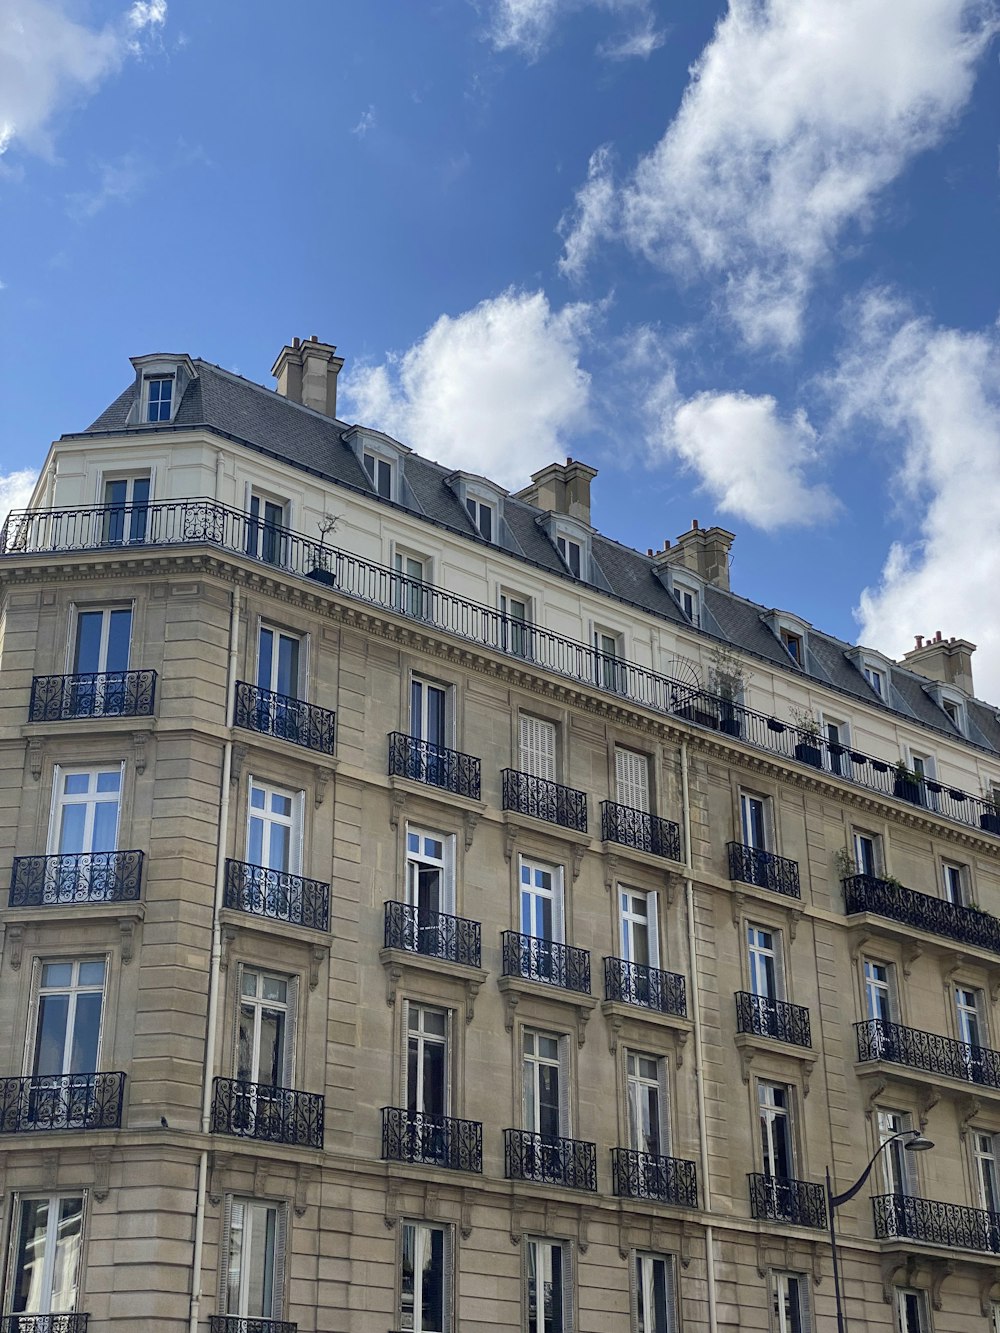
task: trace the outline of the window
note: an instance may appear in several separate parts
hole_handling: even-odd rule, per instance
[[[676,1326],[676,1307],[674,1261],[672,1257],[650,1254],[637,1253],[634,1258],[634,1327],[637,1333],[674,1333]]]
[[[146,398],[146,411],[145,418],[147,422],[170,421],[174,383],[174,376],[158,376],[144,378]]]
[[[698,590],[680,583],[676,581],[676,577],[672,576],[671,580],[672,588],[672,593],[682,612],[693,625],[698,626],[700,622],[700,596]]]
[[[764,1000],[774,1001],[781,998],[782,986],[782,974],[780,952],[780,936],[769,929],[753,924],[747,924],[748,966],[750,993]]]
[[[522,857],[520,864],[520,933],[540,940],[550,942],[562,942],[564,938],[563,887],[563,868],[530,860]],[[539,966],[544,965],[540,959]]]
[[[246,537],[246,555],[268,563],[284,565],[287,561],[287,550],[286,503],[252,490],[250,495]]]
[[[790,1090],[786,1085],[762,1081],[758,1082],[758,1099],[763,1175],[775,1180],[786,1180],[794,1177],[794,1168],[790,1116]],[[780,1199],[775,1213],[781,1217],[787,1204]]]
[[[657,968],[659,964],[657,917],[657,894],[620,886],[618,887],[622,960],[643,966]]]
[[[968,875],[968,866],[945,861],[942,865],[944,893],[945,899],[957,906],[967,906],[969,896],[967,891]]]
[[[916,753],[910,750],[910,769],[916,779],[917,787],[916,799],[918,803],[924,804],[933,809],[938,809],[938,801],[937,794],[927,790],[925,783],[927,779],[934,780],[936,773],[936,766],[934,758],[929,755]]]
[[[17,1315],[72,1313],[76,1310],[81,1262],[82,1230],[84,1199],[82,1195],[21,1198],[17,1203],[13,1230],[13,1271],[9,1284],[11,1290],[9,1311]]]
[[[104,484],[103,504],[102,539],[103,544],[135,544],[144,542],[146,538],[151,479],[148,473],[142,475],[107,479]]]
[[[998,1169],[996,1137],[992,1134],[976,1132],[973,1136],[973,1151],[975,1166],[975,1179],[978,1197],[978,1207],[994,1215],[1000,1212],[1000,1173]]]
[[[449,1074],[449,1040],[451,1028],[451,1013],[443,1009],[407,1002],[405,1007],[406,1047],[406,1107],[411,1112],[437,1117],[449,1114],[450,1097]]]
[[[779,632],[781,642],[793,662],[798,666],[803,666],[803,640],[801,635],[782,627]]]
[[[301,688],[302,640],[297,636],[262,623],[259,629],[258,642],[256,684],[259,689],[296,699],[299,697]]]
[[[251,777],[249,785],[249,813],[247,839],[247,860],[250,864],[281,873],[298,873],[301,857],[301,820],[302,794],[285,790]]]
[[[595,682],[599,687],[617,692],[623,692],[625,685],[625,668],[620,657],[620,641],[618,635],[599,629],[594,631],[595,667]]]
[[[990,1313],[991,1320],[990,1327],[991,1333],[1000,1333],[1000,1302],[991,1302]]]
[[[543,1138],[568,1137],[570,1130],[568,1098],[567,1038],[525,1028],[522,1032],[522,1112],[524,1129]]]
[[[89,717],[122,715],[128,704],[125,674],[129,669],[132,617],[131,607],[97,609],[78,610],[71,663],[71,674],[80,678],[70,682],[69,717]]]
[[[866,1011],[868,1019],[889,1022],[895,1021],[896,1007],[894,970],[891,965],[865,958],[863,964]]]
[[[881,839],[878,835],[855,829],[853,836],[856,867],[859,874],[865,875],[875,878],[880,875],[882,867]]]
[[[767,799],[744,792],[740,796],[741,818],[743,843],[754,850],[764,851],[768,849],[769,839],[769,812]]]
[[[930,1326],[927,1315],[925,1292],[916,1289],[906,1288],[896,1288],[896,1317],[898,1333],[930,1333]]]
[[[406,946],[415,952],[430,956],[447,956],[449,932],[440,915],[454,916],[454,837],[407,825],[406,834],[406,864],[405,887],[406,903],[413,910],[406,918]]]
[[[526,659],[531,657],[532,632],[530,627],[531,615],[529,599],[519,594],[502,591],[499,595],[499,609],[502,618],[500,624],[500,648],[515,656]]]
[[[954,992],[959,1040],[972,1047],[978,1048],[985,1045],[982,1018],[982,993],[976,990],[958,985]]]
[[[400,551],[395,551],[393,567],[398,577],[396,581],[395,600],[396,609],[409,616],[420,619],[427,619],[430,613],[430,589],[426,586],[429,581],[429,564],[423,558]]]
[[[571,573],[577,578],[582,578],[582,571],[583,559],[582,548],[580,543],[564,535],[557,535],[556,542],[557,550]]]
[[[363,454],[363,465],[371,481],[376,494],[383,498],[393,499],[393,469],[392,464],[389,460],[374,453],[366,450]]]
[[[883,699],[887,698],[886,672],[866,663],[863,668],[864,677],[876,695]]]
[[[496,526],[494,506],[486,502],[471,496],[466,497],[466,506],[469,514],[483,539],[489,542],[494,541],[494,531]]]
[[[519,767],[523,773],[551,781],[556,781],[556,726],[551,722],[522,713],[519,717]]]
[[[276,1088],[293,1087],[293,1035],[297,980],[256,967],[241,966],[239,973],[239,1011],[234,1075],[239,1081]]]
[[[224,1213],[223,1294],[226,1314],[242,1318],[280,1319],[283,1301],[286,1218],[284,1207],[274,1203],[248,1198],[227,1196]]]
[[[96,1073],[99,1069],[102,1017],[107,966],[105,958],[48,960],[38,962],[34,1027],[31,1033],[30,1072],[34,1078],[59,1079],[62,1075]]]
[[[964,705],[962,701],[941,694],[940,699],[940,706],[956,730],[962,735],[967,735],[966,713]]]
[[[665,1115],[666,1111],[666,1094],[663,1059],[629,1050],[626,1054],[626,1080],[629,1138],[629,1149],[653,1156],[668,1155]]]
[[[117,848],[122,769],[120,765],[112,768],[66,769],[57,766],[54,773],[54,806],[49,838],[50,852],[61,855],[69,855],[108,852]]]
[[[400,1328],[418,1333],[451,1333],[452,1240],[450,1228],[419,1222],[403,1221],[401,1228],[400,1312]]]
[[[413,675],[410,685],[410,737],[444,749],[449,738],[449,711],[448,707],[449,693],[446,687]]]
[[[849,726],[845,723],[824,718],[824,731],[827,742],[826,755],[827,764],[830,772],[838,776],[850,776],[850,769],[844,753],[849,743]]]
[[[807,1333],[810,1328],[809,1313],[809,1290],[807,1276],[800,1274],[773,1272],[771,1276],[772,1298],[772,1333]]]
[[[572,1328],[572,1295],[570,1287],[570,1245],[538,1238],[527,1238],[525,1252],[525,1301],[527,1320],[527,1333],[569,1333]]]
[[[615,772],[616,802],[621,805],[645,813],[650,813],[649,761],[647,756],[619,747],[615,747]]]
[[[911,1154],[907,1153],[901,1139],[895,1137],[880,1157],[880,1168],[885,1193],[894,1196],[907,1196],[913,1193]],[[878,1110],[878,1122],[879,1143],[884,1144],[895,1135],[910,1128],[910,1116],[906,1113]]]

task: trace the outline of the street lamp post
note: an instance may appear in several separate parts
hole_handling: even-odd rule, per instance
[[[925,1151],[934,1147],[933,1142],[923,1136],[920,1130],[909,1129],[898,1131],[885,1139],[878,1147],[859,1178],[846,1190],[838,1194],[833,1193],[829,1166],[826,1170],[826,1191],[838,1333],[846,1333],[846,1322],[843,1309],[835,1223],[836,1210],[856,1196],[868,1179],[875,1164],[883,1152],[896,1140],[907,1139],[904,1146],[907,1151],[916,1152]]]

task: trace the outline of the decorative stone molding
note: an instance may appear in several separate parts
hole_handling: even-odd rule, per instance
[[[93,1190],[95,1199],[102,1202],[107,1198],[110,1191],[110,1172],[111,1152],[110,1148],[103,1147],[92,1149],[92,1158],[94,1173],[94,1179]]]
[[[319,983],[321,965],[329,958],[330,952],[329,946],[323,945],[314,945],[310,953],[309,976],[309,991],[315,991]]]
[[[11,967],[15,972],[21,968],[23,945],[26,927],[23,923],[8,923],[5,932],[10,944],[9,954]]]
[[[146,747],[147,733],[142,731],[134,731],[132,735],[134,762],[136,773],[141,775],[145,771],[146,765]]]
[[[31,737],[27,743],[27,754],[30,774],[35,781],[39,781],[41,775],[43,758],[43,740],[38,737]]]
[[[225,1151],[213,1150],[210,1154],[210,1168],[208,1190],[208,1195],[213,1206],[218,1206],[221,1202],[225,1189],[225,1176],[232,1161],[233,1153]]]
[[[136,917],[119,917],[118,924],[120,935],[120,955],[123,965],[127,965],[131,962],[134,955],[134,942]]]
[[[246,743],[234,743],[232,747],[232,751],[230,775],[230,783],[238,786],[241,776],[248,749]]]
[[[302,1217],[307,1209],[307,1198],[309,1186],[316,1174],[316,1166],[310,1163],[298,1163],[296,1169],[296,1179],[293,1206],[296,1217]]]

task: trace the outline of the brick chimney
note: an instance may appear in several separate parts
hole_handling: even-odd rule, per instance
[[[571,458],[567,458],[565,465],[558,463],[548,465],[532,475],[530,485],[515,493],[515,498],[523,500],[547,512],[567,515],[589,525],[591,520],[590,485],[598,470]]]
[[[277,378],[277,393],[329,417],[336,417],[337,389],[337,378],[345,360],[336,356],[336,346],[319,342],[317,335],[313,335],[307,340],[293,339],[291,344],[284,346],[272,368],[271,375]]]
[[[669,541],[653,558],[654,569],[661,570],[667,568],[686,569],[696,574],[708,584],[727,591],[730,587],[729,572],[729,552],[735,538],[734,534],[719,527],[701,530],[698,520],[692,520],[691,529],[679,536],[675,546],[671,547]]]
[[[933,637],[927,639],[922,635],[915,636],[915,647],[903,655],[902,663],[920,674],[940,683],[952,685],[970,696],[974,695],[971,659],[976,646],[973,642],[953,637],[944,640],[939,629]]]

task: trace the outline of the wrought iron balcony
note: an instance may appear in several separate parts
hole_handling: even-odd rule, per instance
[[[793,898],[800,898],[801,894],[798,863],[791,859],[732,841],[728,846],[730,879],[762,888]]]
[[[590,956],[588,951],[552,941],[511,931],[502,933],[503,975],[523,978],[576,992],[590,994],[591,988]]]
[[[504,1132],[505,1146],[505,1178],[515,1180],[529,1180],[539,1183],[564,1185],[576,1189],[597,1191],[596,1147],[594,1143],[506,1128]]]
[[[91,1130],[115,1129],[121,1127],[125,1076],[121,1071],[0,1078],[0,1133],[31,1133],[54,1130]]]
[[[28,721],[37,722],[93,718],[132,717],[150,717],[154,712],[157,673],[153,670],[141,670],[34,677],[32,684]]]
[[[650,854],[678,861],[681,859],[679,824],[652,815],[643,811],[609,801],[602,801],[601,806],[601,836],[603,841],[608,841]]]
[[[226,1315],[211,1315],[210,1320],[210,1333],[297,1333],[298,1326],[296,1322],[257,1317],[249,1317]]]
[[[479,758],[430,743],[399,732],[390,732],[389,737],[389,774],[440,788],[454,794],[479,801],[481,790],[481,762]]]
[[[268,1142],[317,1148],[323,1148],[325,1099],[323,1095],[239,1080],[216,1077],[214,1081],[211,1114],[211,1132]]]
[[[140,896],[143,851],[135,850],[16,857],[13,861],[9,897],[9,907],[27,907],[109,902],[135,902]]]
[[[10,1314],[0,1318],[0,1333],[87,1333],[89,1317],[89,1313],[50,1313],[48,1314]]]
[[[690,1207],[698,1207],[698,1199],[696,1164],[692,1161],[656,1155],[615,1147],[612,1152],[613,1193],[620,1197],[651,1200]]]
[[[827,1213],[824,1187],[820,1184],[788,1178],[773,1177],[753,1172],[748,1177],[752,1218],[822,1228],[827,1225]]]
[[[811,1047],[810,1015],[807,1007],[739,991],[735,996],[737,1013],[737,1028],[740,1033],[762,1036],[793,1045],[807,1048]]]
[[[684,976],[617,958],[604,957],[605,981],[605,999],[635,1006],[661,1013],[682,1017],[686,1017],[686,981]]]
[[[859,1062],[883,1061],[1000,1090],[1000,1052],[886,1021],[874,1019],[855,1024]]]
[[[227,863],[223,906],[259,917],[283,921],[295,925],[326,931],[329,925],[329,884],[289,873],[277,871],[240,861],[229,859]]]
[[[503,808],[540,819],[583,833],[587,832],[587,793],[554,782],[512,769],[503,769],[502,774]]]
[[[479,922],[427,910],[397,901],[386,901],[385,906],[384,947],[398,949],[449,962],[477,968],[481,967],[481,926]]]
[[[957,905],[942,899],[910,889],[891,881],[860,873],[842,880],[847,914],[866,912],[885,917],[905,925],[1000,954],[1000,919],[982,911]]]
[[[386,1160],[427,1165],[468,1172],[482,1172],[482,1123],[409,1110],[405,1108],[383,1107],[382,1112],[382,1157]]]
[[[476,644],[516,662],[528,659],[539,669],[637,704],[661,716],[682,717],[699,726],[740,739],[743,744],[816,769],[882,796],[896,799],[896,758],[879,758],[818,736],[806,745],[793,724],[753,710],[636,663],[615,658],[610,673],[594,647],[537,625],[516,621],[494,608],[420,581],[309,536],[275,525],[207,498],[191,498],[150,504],[13,511],[0,529],[0,560],[24,560],[38,553],[79,552],[89,555],[128,544],[158,547],[211,545],[238,558],[280,566],[287,577],[312,579],[334,589],[337,597],[407,616],[459,642]],[[1000,814],[989,799],[925,778],[923,784],[931,811],[944,819],[1000,837]]]
[[[1000,1214],[966,1206],[940,1202],[907,1195],[881,1195],[872,1198],[876,1239],[906,1238],[944,1246],[1000,1254]]]
[[[335,750],[335,712],[293,697],[266,690],[245,682],[237,682],[234,713],[234,726],[284,740],[322,754],[333,755]]]

